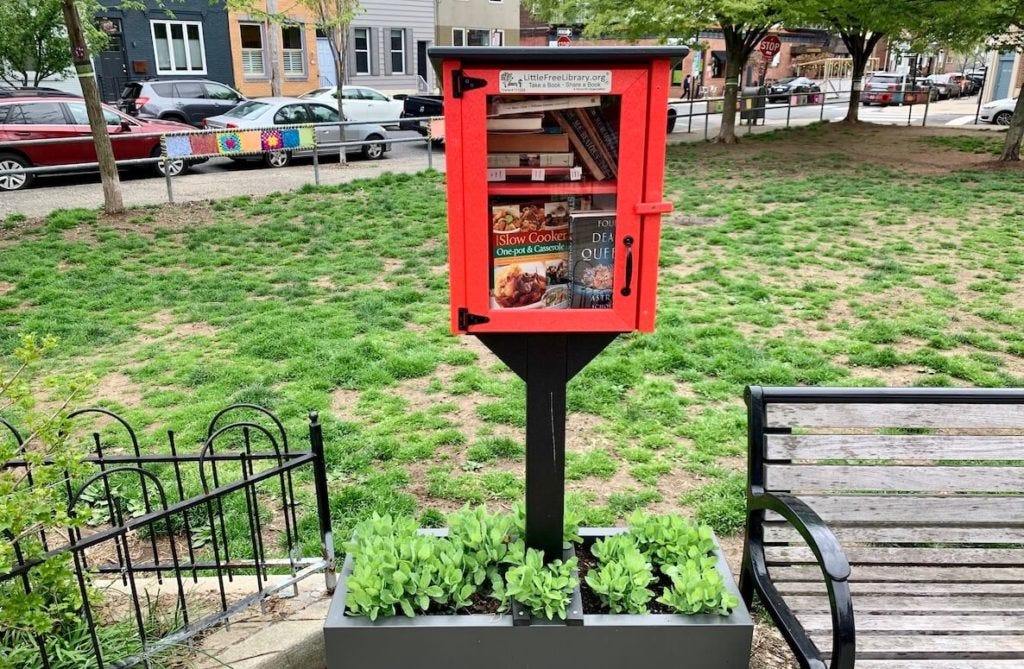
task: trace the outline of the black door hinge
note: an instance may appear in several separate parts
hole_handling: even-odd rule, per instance
[[[485,86],[487,82],[483,79],[465,76],[463,69],[452,70],[452,92],[453,98],[461,98],[463,93],[466,91]]]
[[[483,324],[489,322],[489,317],[478,315],[470,313],[468,309],[464,307],[460,307],[458,310],[458,326],[460,331],[468,331],[469,327],[473,325]]]

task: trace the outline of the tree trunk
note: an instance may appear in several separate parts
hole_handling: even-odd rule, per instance
[[[1024,137],[1024,84],[1022,84],[1020,93],[1019,93],[1005,141],[1003,152],[999,160],[1001,162],[1020,161],[1020,148],[1022,140]]]
[[[847,114],[843,122],[851,124],[859,124],[860,95],[863,88],[863,79],[868,57],[866,53],[851,53],[852,59],[851,84],[850,98],[848,106]]]
[[[104,196],[104,210],[108,213],[119,213],[124,211],[124,207],[118,172],[100,100],[100,95],[88,51],[79,15],[74,0],[62,0],[62,7],[71,45],[72,56],[76,72],[82,87],[86,107],[98,159]]]
[[[343,123],[345,119],[344,114],[342,92],[345,79],[343,56],[346,49],[346,38],[347,26],[334,25],[331,29],[330,39],[328,40],[334,64],[336,79],[336,98],[339,122]],[[339,161],[344,165],[347,161],[347,147],[341,146],[339,150]],[[345,127],[343,124],[339,126],[341,141],[345,142]]]

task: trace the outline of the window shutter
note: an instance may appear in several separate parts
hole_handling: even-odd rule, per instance
[[[347,40],[346,53],[342,54],[344,69],[348,79],[351,79],[356,73],[356,63],[355,50],[356,32],[354,28],[349,28],[349,36]],[[342,82],[337,82],[340,89]]]
[[[382,30],[383,36],[384,70],[384,74],[389,76],[393,74],[391,61],[392,57],[391,28],[385,28]]]
[[[369,51],[370,61],[370,74],[377,77],[380,73],[380,47],[379,43],[380,37],[380,28],[369,28],[370,47]]]
[[[412,75],[416,74],[413,58],[413,53],[415,46],[411,29],[405,29],[404,49],[405,71],[406,75]]]

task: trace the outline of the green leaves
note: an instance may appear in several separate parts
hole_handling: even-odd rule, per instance
[[[602,561],[602,566],[587,573],[586,582],[609,608],[612,613],[646,613],[648,603],[655,594],[647,586],[655,580],[651,564],[638,549],[633,538],[629,535],[617,535],[595,542],[591,552]]]
[[[715,567],[716,561],[714,557],[691,559],[678,566],[670,566],[663,568],[664,573],[671,578],[672,584],[657,600],[677,612],[686,614],[717,613],[721,615],[728,615],[731,609],[738,605],[738,599],[726,590],[724,580]]]
[[[509,569],[506,575],[506,597],[514,599],[530,610],[533,615],[542,615],[551,621],[554,617],[565,618],[571,595],[578,583],[575,573],[578,560],[574,557],[567,561],[555,560],[544,566],[542,552],[532,549],[527,549],[523,564]]]
[[[637,546],[651,561],[659,565],[672,565],[700,556],[709,554],[714,548],[713,532],[710,527],[703,525],[695,525],[677,514],[650,515],[637,511],[629,518],[630,534],[635,538]]]

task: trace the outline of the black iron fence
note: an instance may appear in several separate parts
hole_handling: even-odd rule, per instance
[[[13,541],[14,567],[0,575],[0,588],[18,587],[31,596],[39,575],[57,560],[70,558],[82,603],[76,612],[86,623],[88,638],[78,650],[89,662],[75,666],[126,667],[145,662],[238,612],[288,588],[297,596],[299,580],[323,572],[328,593],[334,590],[335,571],[321,427],[316,413],[310,413],[308,451],[291,448],[281,420],[262,407],[240,403],[218,412],[210,422],[200,451],[182,454],[169,430],[165,452],[143,453],[135,430],[119,415],[98,407],[69,414],[71,426],[89,420],[106,424],[91,433],[90,454],[83,459],[96,469],[85,480],[62,479],[69,515],[85,522],[58,533],[39,530],[30,537],[44,553],[27,559],[20,541]],[[20,432],[0,416],[0,438],[14,438],[22,458],[3,463],[30,486],[35,485],[30,458],[25,457]],[[62,651],[48,635],[33,635],[39,661],[34,665],[49,668]],[[133,643],[112,649],[103,639],[102,628],[117,624],[131,628]]]

